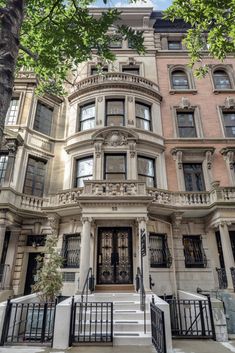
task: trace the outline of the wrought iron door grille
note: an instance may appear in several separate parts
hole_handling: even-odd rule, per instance
[[[71,343],[101,343],[101,344],[113,342],[113,302],[78,302],[74,303],[73,310],[72,324],[71,331]]]

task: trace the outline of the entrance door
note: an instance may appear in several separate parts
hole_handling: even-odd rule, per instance
[[[32,288],[30,288],[34,285],[35,281],[35,277],[37,273],[38,265],[36,258],[39,256],[42,256],[42,258],[44,254],[40,253],[29,253],[28,264],[26,278],[24,294],[25,295],[32,293]]]
[[[132,255],[132,239],[131,228],[123,228],[99,228],[98,235],[98,241],[97,274],[98,284],[129,284],[133,282]]]

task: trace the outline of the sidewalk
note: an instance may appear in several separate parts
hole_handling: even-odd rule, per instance
[[[11,346],[7,347],[0,347],[0,353],[157,353],[154,347],[136,346],[99,346],[73,347],[66,350],[53,350],[52,348],[27,346]],[[173,340],[174,353],[235,353],[235,341],[230,341],[226,343],[221,343],[210,340],[196,340],[187,339],[183,340]]]

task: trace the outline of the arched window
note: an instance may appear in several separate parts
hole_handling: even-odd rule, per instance
[[[172,72],[172,83],[173,89],[180,90],[189,89],[189,83],[187,74],[182,70],[176,70]]]
[[[225,70],[224,70],[218,69],[220,70],[215,70],[213,74],[214,84],[216,89],[231,89],[231,82],[229,76]]]

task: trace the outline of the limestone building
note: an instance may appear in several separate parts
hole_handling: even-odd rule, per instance
[[[44,253],[45,237],[53,232],[58,233],[58,248],[64,257],[64,263],[62,269],[64,285],[62,293],[67,296],[76,293],[83,285],[88,269],[92,267],[97,288],[107,289],[124,288],[134,289],[135,278],[140,261],[140,233],[147,233],[147,254],[144,258],[144,282],[146,290],[150,288],[149,275],[154,283],[152,290],[159,295],[172,295],[179,289],[194,291],[199,287],[209,291],[223,285],[233,288],[230,267],[234,267],[235,245],[235,92],[234,59],[230,56],[222,63],[209,59],[205,59],[210,65],[210,71],[206,79],[196,80],[187,66],[188,56],[182,42],[187,27],[179,21],[173,24],[163,19],[161,13],[153,12],[151,8],[122,8],[122,22],[142,31],[147,54],[140,56],[132,49],[131,44],[121,38],[110,44],[116,56],[115,63],[104,65],[102,74],[97,74],[97,60],[82,64],[78,69],[78,79],[76,85],[65,98],[50,96],[39,97],[35,95],[36,80],[33,73],[21,71],[15,81],[14,93],[6,119],[4,144],[0,156],[0,169],[1,183],[0,202],[1,212],[0,243],[2,288],[12,290],[15,295],[29,294],[36,274],[36,255]],[[91,9],[93,15],[98,15],[101,9]]]

